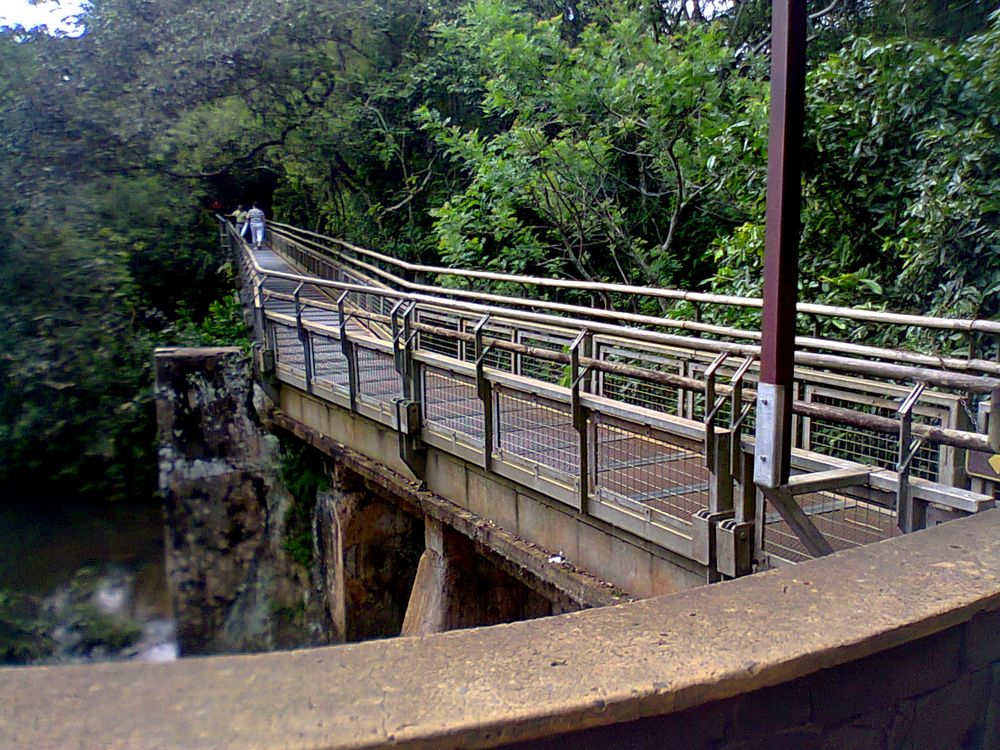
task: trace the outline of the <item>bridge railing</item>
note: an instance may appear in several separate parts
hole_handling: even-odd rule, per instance
[[[801,355],[800,360],[814,366],[797,368],[796,400],[808,413],[797,414],[793,426],[796,447],[886,468],[894,468],[898,461],[898,426],[862,418],[850,422],[852,414],[876,416],[890,421],[910,390],[865,361],[841,359],[851,377],[821,369],[828,362],[821,356]],[[735,355],[718,369],[721,378],[732,374],[748,356],[756,360],[757,347],[731,346],[696,338],[674,337],[671,345],[656,344],[646,340],[637,345],[612,335],[596,340],[595,358],[606,362],[618,362],[704,381],[704,374],[722,350]],[[599,374],[598,385],[617,399],[662,410],[690,419],[700,419],[704,412],[703,384],[694,389],[660,384],[639,383],[622,374]],[[911,418],[919,425],[960,432],[972,429],[971,413],[984,394],[926,389]],[[327,277],[390,288],[396,287],[353,267],[346,268],[337,260],[304,243],[281,234],[276,237],[276,246],[303,267],[315,270],[324,266]],[[913,461],[912,474],[959,486],[964,482],[962,450],[953,446],[926,442]],[[508,326],[503,335],[513,340],[524,340],[557,350],[571,342],[578,328],[549,329],[532,332],[519,324]],[[468,331],[478,318],[441,310],[436,319],[441,327]],[[757,371],[755,360],[744,376],[749,401],[753,402]],[[538,367],[537,363],[515,357],[513,367]],[[878,349],[859,346],[866,356],[877,358]],[[904,381],[916,382],[912,371],[904,373]],[[747,428],[753,425],[752,412],[745,417]],[[938,358],[922,357],[919,361],[939,363]],[[457,357],[462,349],[460,342],[453,345]],[[722,407],[718,417],[727,418],[726,407]],[[895,352],[896,360],[905,360],[904,353]],[[436,313],[422,312],[425,317]],[[867,372],[869,379],[859,377]]]
[[[454,283],[463,279],[469,286],[478,282],[521,293],[520,297],[506,297],[506,303],[573,314],[589,313],[596,318],[687,331],[700,335],[738,341],[760,341],[759,327],[750,330],[702,322],[704,310],[716,309],[722,312],[721,318],[739,318],[739,311],[762,311],[762,299],[655,287],[538,277],[410,263],[332,237],[275,222],[275,237],[359,272],[395,288],[408,291],[434,290],[472,301],[500,300],[500,295],[486,295]],[[799,351],[823,351],[913,365],[1000,375],[1000,321],[948,318],[801,302],[797,304],[801,330],[813,329],[813,336],[797,336],[796,346]],[[906,349],[906,341],[911,334],[939,332],[955,341],[964,339],[968,356],[923,355]],[[858,325],[896,332],[897,347],[890,348],[861,345],[856,342]],[[602,307],[614,298],[635,301],[634,308],[646,308],[650,302],[659,303],[664,316],[638,315]],[[564,304],[547,298],[562,291],[589,295],[597,305]],[[846,329],[851,340],[838,340],[834,334],[840,328]],[[977,357],[982,351],[995,356],[995,361]]]
[[[792,459],[800,476],[821,478],[794,498],[821,542],[790,526],[758,496],[747,474],[754,445],[751,436],[756,369],[755,348],[614,325],[407,292],[280,236],[273,240],[277,249],[308,275],[264,269],[235,235],[233,239],[266,350],[273,352],[278,378],[508,477],[553,498],[730,575],[746,572],[751,562],[778,564],[899,534],[900,509],[916,505],[921,524],[929,507],[971,513],[991,503],[988,498],[938,483],[959,464],[954,451],[988,448],[989,438],[961,428],[961,397],[945,391],[948,387],[979,395],[997,386],[988,378],[881,363],[844,362],[842,357],[814,354],[812,364],[859,370],[883,381],[848,378],[833,372],[800,367],[796,423],[802,447]],[[912,392],[904,382],[928,382],[904,420],[883,416]],[[924,439],[903,466],[900,446],[911,442],[901,429]],[[881,457],[886,469],[858,467],[857,460],[877,464]],[[899,460],[892,462],[886,446],[894,446]],[[937,425],[920,425],[918,419],[937,420]],[[827,456],[807,449],[823,446]]]

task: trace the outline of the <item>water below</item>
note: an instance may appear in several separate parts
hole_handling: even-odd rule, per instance
[[[163,522],[158,501],[90,507],[65,507],[27,502],[0,505],[0,591],[5,590],[32,602],[51,652],[36,661],[60,663],[117,659],[164,661],[177,658],[177,645],[165,575],[163,545]]]

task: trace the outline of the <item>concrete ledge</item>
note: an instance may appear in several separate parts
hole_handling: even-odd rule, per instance
[[[488,747],[670,714],[842,665],[962,625],[959,642],[975,640],[977,613],[1000,608],[1000,509],[921,532],[804,564],[660,598],[509,625],[285,653],[194,659],[163,665],[118,664],[0,669],[0,748],[251,748]]]

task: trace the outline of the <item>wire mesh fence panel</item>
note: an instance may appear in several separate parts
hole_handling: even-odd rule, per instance
[[[423,367],[424,421],[428,428],[446,433],[457,432],[472,438],[477,442],[483,442],[484,424],[483,403],[478,397],[474,380],[432,367]]]
[[[655,433],[595,414],[597,443],[595,475],[595,490],[600,497],[612,500],[625,500],[629,506],[642,506],[650,510],[652,515],[663,515],[674,521],[689,526],[692,514],[708,506],[710,476],[706,467],[704,454],[689,445],[678,445]]]
[[[854,498],[842,492],[824,491],[796,496],[796,501],[815,526],[835,551],[861,546],[901,535],[895,512],[886,507]],[[772,505],[765,501],[764,551],[768,554],[788,562],[800,562],[813,558],[805,546]]]
[[[305,357],[302,343],[299,338],[298,331],[294,327],[270,321],[272,333],[272,340],[275,346],[275,360],[279,363],[300,370],[304,370]]]
[[[402,385],[401,380],[394,367],[394,363],[391,354],[359,346],[355,348],[357,358],[358,378],[358,389],[360,394],[381,401],[390,401],[402,395]]]
[[[573,425],[569,406],[503,387],[496,387],[498,433],[496,443],[501,455],[515,456],[525,461],[541,465],[562,473],[577,476],[579,469],[579,437]]]
[[[439,354],[456,359],[461,359],[462,348],[458,338],[446,335],[424,331],[419,331],[416,341],[417,350]],[[416,320],[421,323],[438,328],[458,332],[460,328],[460,320],[456,317],[425,310],[419,308],[416,313]]]
[[[808,449],[826,455],[895,470],[899,457],[898,435],[882,433],[860,427],[833,422],[811,417],[808,421]],[[896,406],[892,405],[860,403],[856,400],[824,392],[809,391],[807,398],[813,403],[850,409],[858,412],[892,418],[896,418]],[[934,480],[938,479],[940,466],[940,448],[932,444],[923,444],[913,458],[910,471],[913,476]],[[942,418],[936,414],[923,411],[916,411],[912,421],[935,426],[942,426]]]
[[[485,366],[505,372],[514,372],[514,355],[510,352],[495,348],[490,348],[486,353],[484,359]],[[482,335],[484,339],[495,339],[503,341],[512,342],[516,340],[516,328],[502,323],[496,324],[491,322],[482,327]],[[464,360],[468,362],[475,362],[476,358],[475,345],[467,343],[464,348]],[[466,333],[473,333],[478,320],[464,319],[462,326]]]
[[[603,372],[598,375],[598,394],[614,400],[682,417],[682,390],[674,386],[650,382],[650,380]],[[597,342],[597,358],[603,361],[657,371],[678,374],[682,373],[684,364],[682,360],[668,357],[647,354],[635,349]]]
[[[545,359],[524,354],[518,354],[515,359],[516,373],[522,376],[553,384],[565,384],[569,377],[569,369],[567,365]],[[518,331],[518,343],[534,348],[557,352],[567,352],[573,341],[573,337],[554,334],[547,332],[532,332]]]
[[[379,295],[377,296],[379,313],[387,317],[391,315],[393,310],[399,302],[396,298]]]
[[[702,423],[706,414],[705,392],[690,392],[688,396],[691,418]],[[730,358],[718,368],[716,378],[717,384],[728,385],[742,361]],[[732,401],[728,396],[715,413],[714,424],[720,427],[728,427],[732,422]],[[711,363],[703,360],[693,360],[688,363],[687,372],[689,376],[706,381],[706,372]],[[745,391],[756,390],[759,380],[757,371],[752,368],[741,378]],[[741,424],[744,430],[753,430],[755,423],[755,411],[751,408]],[[745,398],[744,403],[753,403]]]
[[[627,404],[638,406],[673,415],[679,416],[680,389],[672,386],[651,382],[647,380],[610,373],[601,373],[600,382],[600,395]]]
[[[341,342],[338,338],[314,333],[313,340],[314,379],[321,382],[325,382],[346,391],[349,387],[348,361],[343,353]]]

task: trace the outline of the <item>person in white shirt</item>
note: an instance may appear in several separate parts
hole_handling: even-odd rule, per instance
[[[263,242],[265,234],[265,215],[255,201],[247,216],[247,221],[250,227],[252,234],[254,247],[259,248]]]

